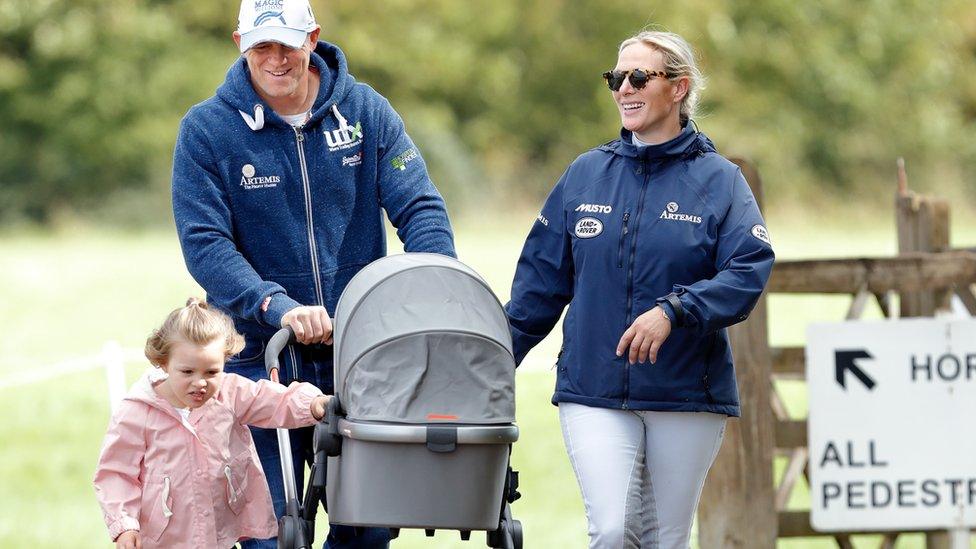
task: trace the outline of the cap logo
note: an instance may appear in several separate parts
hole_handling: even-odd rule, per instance
[[[271,11],[263,13],[256,18],[253,24],[254,28],[262,25],[270,20],[277,18],[281,23],[283,25],[287,25],[281,11],[275,12],[269,12]]]

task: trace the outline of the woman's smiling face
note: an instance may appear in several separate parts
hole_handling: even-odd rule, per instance
[[[623,127],[637,135],[638,138],[647,143],[660,143],[669,140],[680,132],[680,109],[681,101],[687,92],[687,82],[684,76],[674,80],[660,77],[652,77],[642,89],[636,89],[626,77],[619,90],[611,92],[618,109]],[[662,52],[644,43],[635,43],[624,48],[620,53],[614,71],[632,71],[636,69],[653,72],[665,71],[664,58]]]

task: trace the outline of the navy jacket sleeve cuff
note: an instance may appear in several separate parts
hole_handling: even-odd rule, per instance
[[[266,309],[263,313],[263,319],[266,324],[275,328],[281,328],[281,319],[287,312],[302,305],[283,293],[275,293],[270,295],[270,301]]]
[[[673,293],[657,299],[656,304],[661,307],[667,315],[671,322],[672,329],[682,326],[684,315],[684,310],[679,298],[676,294]]]

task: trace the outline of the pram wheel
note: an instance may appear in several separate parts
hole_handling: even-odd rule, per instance
[[[522,527],[520,521],[508,518],[502,520],[497,530],[487,532],[486,541],[488,547],[503,549],[522,549],[523,541]]]
[[[297,535],[296,526],[293,517],[285,516],[281,516],[279,520],[278,536],[277,537],[278,549],[295,549],[296,533]]]
[[[510,531],[513,543],[514,549],[522,549],[523,545],[523,539],[522,526],[520,520],[513,520],[510,524]]]

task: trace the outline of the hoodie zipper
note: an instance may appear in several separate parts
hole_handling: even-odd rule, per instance
[[[293,127],[296,137],[296,143],[301,169],[306,212],[306,217],[309,247],[310,251],[316,296],[318,305],[325,306],[324,297],[321,285],[321,279],[317,252],[317,248],[314,235],[314,227],[312,213],[312,206],[309,180],[304,148],[304,136],[301,128]]]
[[[631,241],[627,279],[627,307],[626,322],[625,326],[629,328],[632,322],[633,304],[633,277],[637,237],[639,229],[641,217],[644,205],[644,199],[648,182],[648,175],[644,160],[642,160],[637,170],[638,175],[643,175],[641,191],[640,191],[634,229]],[[623,409],[628,409],[630,369],[632,365],[628,362],[625,366],[624,394]]]
[[[630,215],[630,211],[624,213],[623,218],[623,222],[621,234],[619,241],[618,250],[618,258],[617,267],[622,269],[623,265],[623,250],[625,238],[628,233],[628,223]]]

